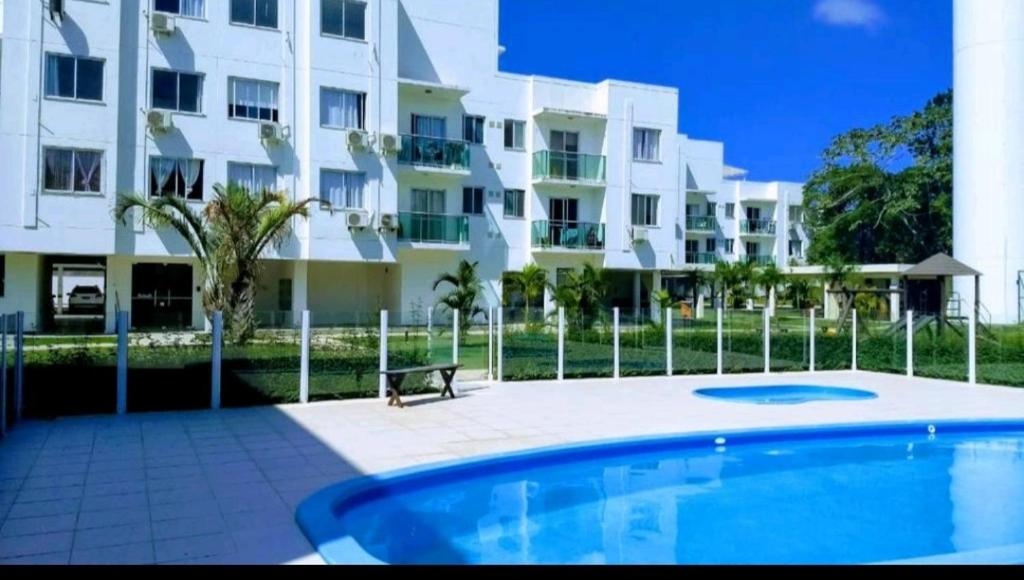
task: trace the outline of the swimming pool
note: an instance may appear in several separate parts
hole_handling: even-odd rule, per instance
[[[693,392],[699,396],[727,401],[767,405],[790,405],[824,401],[845,401],[874,399],[878,396],[872,392],[859,389],[802,385],[773,385],[769,386],[741,387],[728,387],[699,389]]]
[[[704,434],[560,447],[361,479],[324,489],[302,503],[296,515],[301,527],[326,560],[333,563],[858,563],[894,561],[1024,562],[1024,421],[886,424]]]

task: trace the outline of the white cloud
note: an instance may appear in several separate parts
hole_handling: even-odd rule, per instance
[[[859,27],[873,29],[884,23],[886,18],[884,13],[874,0],[818,0],[814,9],[814,15],[816,19],[826,24],[836,26]]]

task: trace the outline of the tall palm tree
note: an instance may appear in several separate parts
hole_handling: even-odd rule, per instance
[[[450,285],[452,289],[438,300],[438,304],[446,307],[451,311],[457,310],[459,314],[460,339],[464,340],[469,329],[473,318],[483,313],[483,309],[476,304],[483,290],[483,286],[477,273],[478,262],[470,262],[462,259],[454,272],[441,274],[434,283],[433,288],[435,292],[444,284]]]
[[[514,290],[519,291],[522,295],[525,302],[525,318],[528,323],[530,320],[530,310],[531,304],[543,298],[545,289],[548,287],[548,271],[544,268],[534,263],[525,265],[521,272],[514,273],[509,276],[508,281]]]
[[[786,278],[780,268],[775,263],[769,263],[756,273],[756,283],[765,290],[766,309],[771,303],[772,297],[778,287]]]
[[[114,212],[115,218],[123,223],[131,210],[139,209],[143,222],[155,228],[171,228],[183,237],[197,258],[203,280],[202,301],[207,317],[219,310],[224,314],[226,337],[231,342],[244,345],[255,333],[256,323],[255,300],[258,287],[257,282],[263,263],[261,259],[269,248],[278,248],[291,231],[292,218],[309,216],[308,206],[317,200],[291,201],[285,192],[264,191],[254,194],[242,186],[216,184],[213,198],[200,210],[193,209],[183,198],[173,196],[150,198],[137,194],[123,194],[119,196]]]
[[[560,285],[553,288],[553,299],[556,305],[565,309],[567,317],[574,320],[580,320],[584,326],[589,328],[596,320],[607,294],[609,283],[608,273],[602,268],[586,263],[581,270],[568,272]]]

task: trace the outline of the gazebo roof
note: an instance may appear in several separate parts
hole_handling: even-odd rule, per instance
[[[904,275],[910,277],[924,277],[971,276],[969,277],[981,276],[981,273],[945,254],[940,253],[914,266],[905,272]]]

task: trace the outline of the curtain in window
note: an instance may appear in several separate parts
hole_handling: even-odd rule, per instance
[[[414,115],[413,120],[413,135],[442,139],[446,138],[446,119],[437,117],[431,117]]]
[[[59,89],[60,85],[59,78],[59,69],[58,64],[59,60],[56,55],[47,55],[46,60],[45,94],[51,96],[60,95]]]
[[[153,195],[159,195],[163,193],[170,178],[177,169],[177,162],[173,159],[155,157],[151,159],[151,171],[157,187]]]
[[[253,191],[252,174],[253,169],[251,165],[228,163],[228,184],[242,187],[250,191]]]
[[[345,185],[342,173],[331,171],[321,171],[321,184],[320,197],[321,201],[326,202],[336,208],[344,206],[345,196]]]
[[[277,104],[278,92],[277,87],[274,83],[261,82],[253,83],[257,92],[257,102],[259,109],[259,118],[265,120],[272,120],[271,111],[277,110]]]
[[[346,196],[345,201],[347,208],[360,209],[364,208],[363,201],[363,194],[365,182],[365,175],[358,173],[347,173],[343,174],[345,178],[345,192]]]
[[[656,130],[644,129],[634,129],[634,159],[654,161],[658,159],[658,152],[660,132]]]
[[[54,191],[71,191],[72,187],[72,164],[73,154],[71,150],[47,149],[45,155],[45,188]]]
[[[412,190],[412,212],[417,213],[444,214],[445,208],[445,191],[420,190]]]
[[[90,192],[100,192],[100,168],[102,157],[101,153],[97,152],[81,151],[75,151],[75,174],[76,178],[75,187],[75,191]]]
[[[178,164],[180,168],[181,174],[185,184],[185,190],[182,194],[188,198],[195,198],[202,199],[202,191],[193,191],[197,183],[202,170],[202,160],[186,159],[188,160],[180,160]]]
[[[200,18],[204,16],[204,4],[205,0],[180,0],[180,14],[183,16],[199,17]]]
[[[71,57],[58,55],[47,55],[45,77],[45,95],[52,96],[75,98],[74,86],[75,78],[75,59]]]
[[[321,95],[321,123],[326,126],[357,129],[362,129],[362,99],[360,94],[346,91],[323,89]]]
[[[257,103],[258,97],[258,88],[256,82],[238,79],[233,79],[233,103],[235,107],[234,116],[247,117],[255,115],[254,109]]]
[[[276,191],[276,168],[268,166],[253,166],[253,175],[252,192]]]

